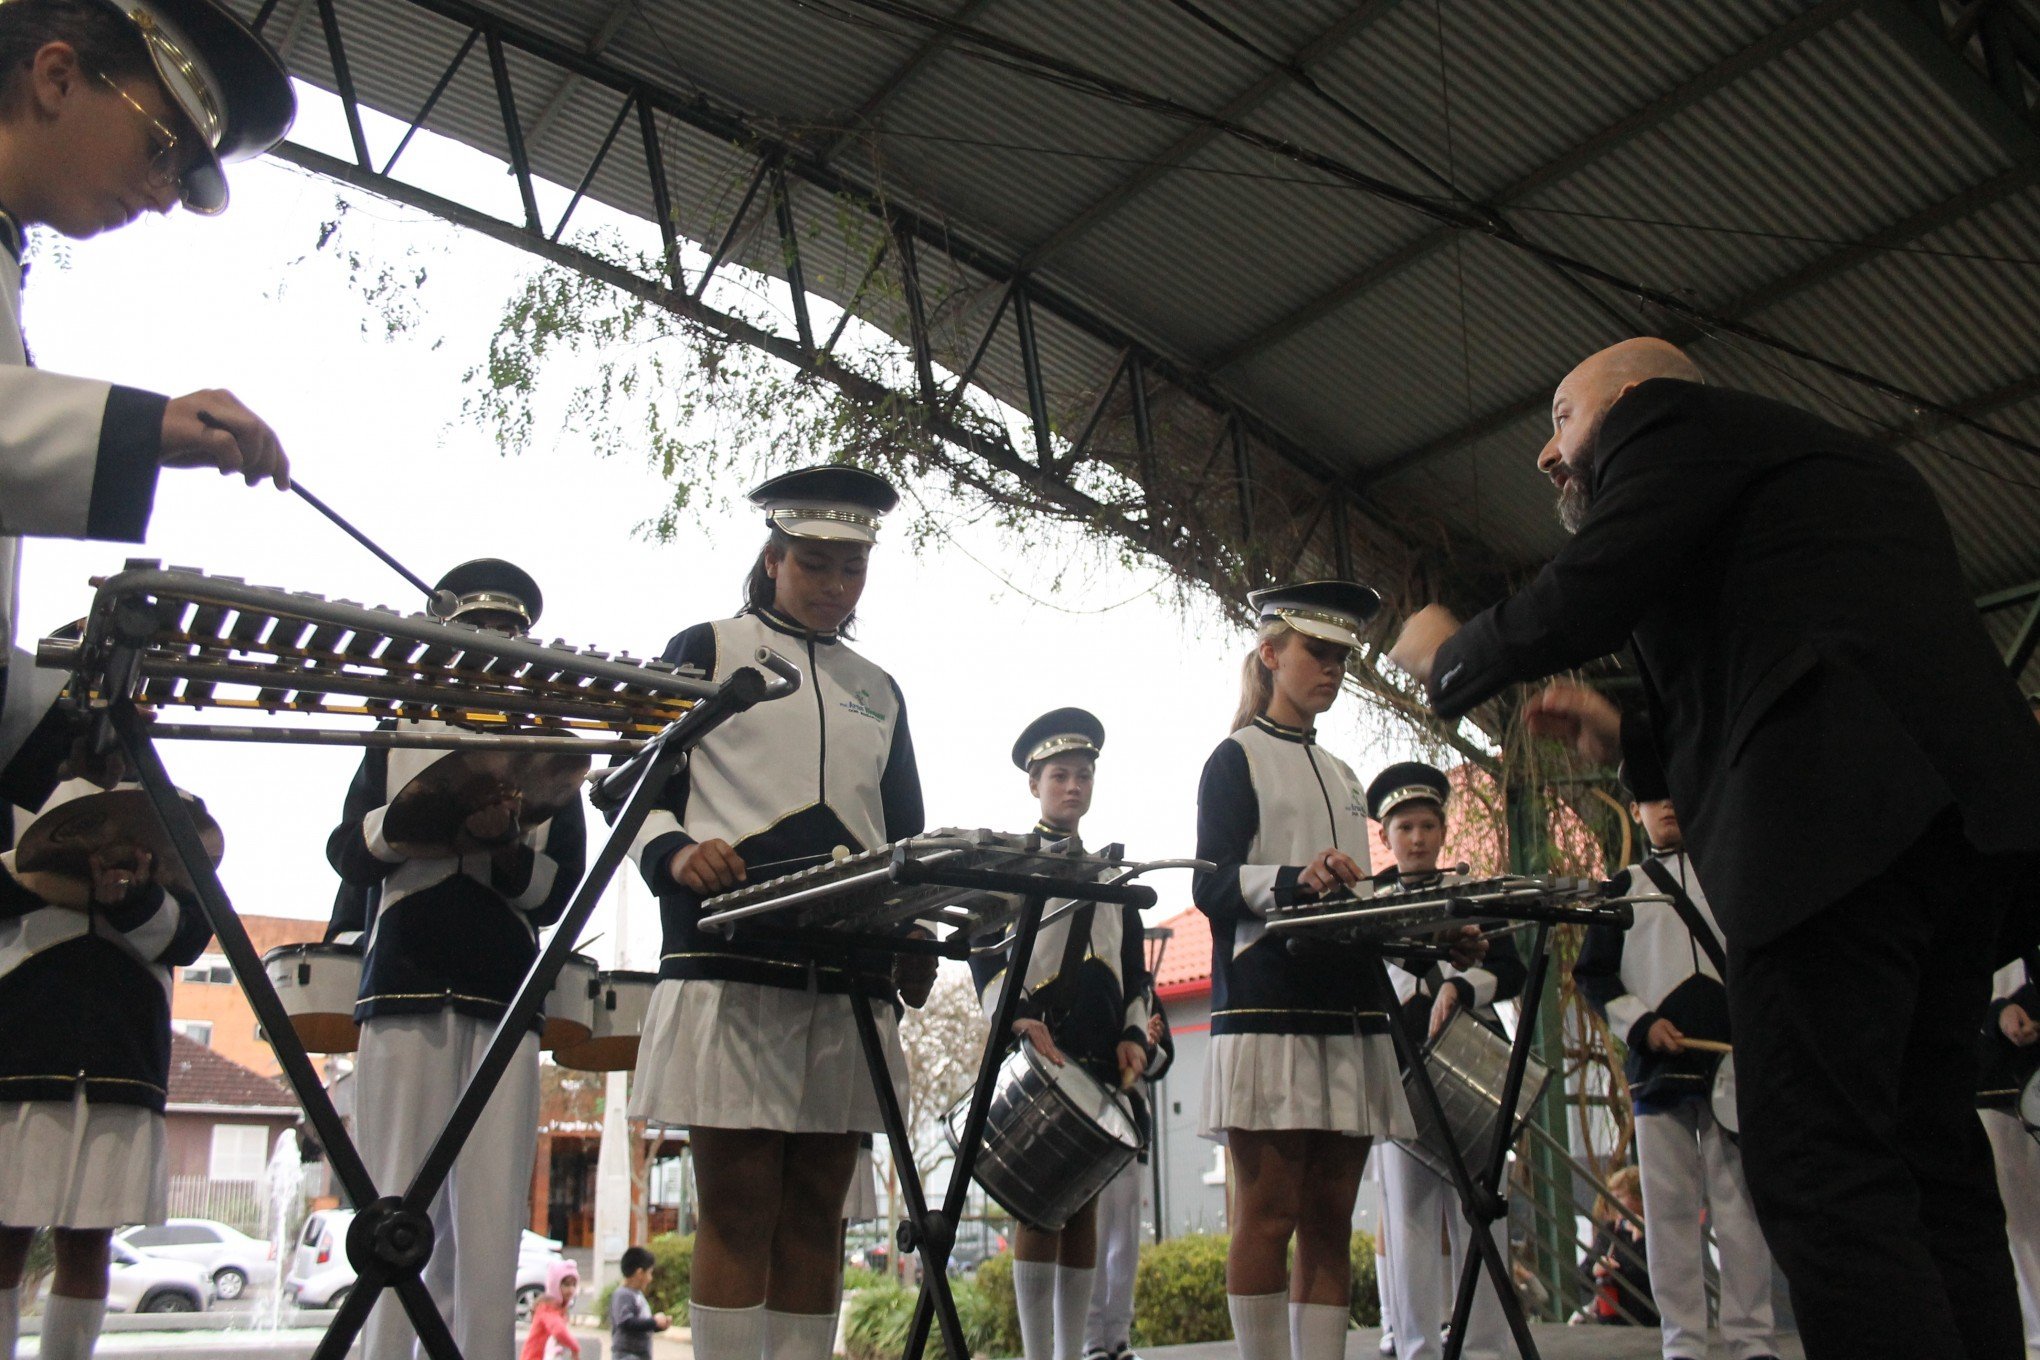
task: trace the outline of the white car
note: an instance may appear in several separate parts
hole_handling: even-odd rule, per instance
[[[162,1225],[128,1227],[117,1234],[117,1239],[144,1255],[187,1261],[199,1266],[211,1279],[217,1299],[230,1301],[240,1298],[250,1285],[265,1285],[274,1279],[277,1269],[274,1246],[217,1221],[192,1218],[172,1218]]]
[[[143,1255],[116,1239],[111,1245],[107,1304],[110,1311],[149,1313],[199,1312],[207,1310],[212,1299],[212,1284],[202,1267],[189,1262]]]
[[[309,1216],[299,1236],[285,1284],[285,1292],[300,1308],[338,1308],[355,1282],[356,1273],[346,1254],[346,1236],[355,1211],[334,1209],[316,1211]],[[550,1263],[562,1258],[561,1243],[526,1230],[521,1233],[514,1294],[519,1318],[525,1320],[543,1291]]]

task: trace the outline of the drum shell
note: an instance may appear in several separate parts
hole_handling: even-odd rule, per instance
[[[1122,1097],[1073,1064],[1055,1070],[1028,1044],[1023,1043],[1001,1064],[987,1116],[983,1143],[973,1175],[989,1196],[1030,1227],[1057,1232],[1138,1154],[1141,1146],[1138,1126]],[[969,1106],[968,1096],[944,1120],[951,1147],[958,1145]],[[1104,1110],[1109,1123],[1100,1123],[1085,1112],[1073,1090]]]
[[[2028,1131],[2040,1131],[2040,1069],[2036,1069],[2023,1083],[2017,1105],[2018,1114]]]
[[[655,973],[617,970],[600,973],[599,992],[589,1039],[554,1053],[559,1066],[582,1071],[614,1071],[635,1069],[644,1022],[658,977]]]
[[[1511,1052],[1510,1042],[1464,1011],[1457,1011],[1427,1049],[1424,1060],[1455,1140],[1469,1170],[1477,1176],[1488,1163]],[[1453,1180],[1446,1139],[1413,1089],[1414,1077],[1405,1072],[1403,1085],[1418,1131],[1417,1138],[1395,1140],[1414,1157],[1447,1181]],[[1533,1108],[1549,1080],[1549,1069],[1533,1056],[1528,1060],[1517,1110],[1517,1131],[1523,1122],[1523,1112]]]
[[[308,943],[276,947],[264,955],[265,970],[305,1050],[317,1054],[348,1053],[358,1049],[360,1029],[353,1016],[361,985],[363,951],[355,945]]]
[[[1710,1088],[1710,1109],[1716,1122],[1731,1136],[1739,1135],[1739,1119],[1736,1100],[1736,1079],[1732,1052],[1722,1055]]]
[[[575,954],[567,957],[545,1002],[541,1047],[549,1051],[574,1047],[592,1038],[596,1011],[603,998],[599,968],[595,960],[585,955]]]

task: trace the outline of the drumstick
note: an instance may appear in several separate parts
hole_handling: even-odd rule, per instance
[[[449,615],[454,602],[450,592],[444,592],[445,599],[420,577],[411,571],[300,483],[292,480],[290,489],[401,576],[425,596],[434,615],[442,618]],[[229,426],[208,411],[200,410],[196,417],[205,428],[231,433]]]
[[[1683,1048],[1709,1053],[1732,1054],[1732,1045],[1725,1042],[1694,1038],[1682,1038],[1680,1042]]]

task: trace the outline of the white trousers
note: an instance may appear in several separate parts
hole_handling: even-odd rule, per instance
[[[537,1035],[525,1036],[431,1207],[436,1243],[423,1277],[464,1356],[508,1358],[516,1354],[515,1276],[521,1230],[527,1227],[539,1108]],[[374,1017],[363,1024],[356,1071],[355,1138],[380,1194],[401,1194],[436,1139],[487,1046],[496,1024],[443,1009],[430,1015]],[[416,1335],[394,1291],[381,1294],[364,1334],[364,1360],[412,1360]]]
[[[2000,1191],[2006,1211],[2007,1230],[2017,1279],[2029,1357],[2040,1357],[2040,1148],[2015,1113],[1985,1109],[1980,1114],[1992,1147]]]
[[[1101,1190],[1097,1200],[1097,1275],[1085,1325],[1084,1352],[1108,1352],[1129,1345],[1141,1228],[1142,1190],[1150,1169],[1135,1159]]]
[[[1393,1332],[1398,1360],[1439,1360],[1443,1353],[1442,1324],[1450,1318],[1460,1270],[1471,1248],[1470,1228],[1453,1187],[1397,1144],[1378,1144],[1383,1198],[1383,1225],[1390,1267],[1388,1316],[1383,1319]],[[1462,1355],[1468,1360],[1498,1360],[1519,1355],[1490,1279],[1483,1270],[1477,1286]],[[1500,1222],[1490,1226],[1505,1261],[1509,1252]],[[1449,1236],[1450,1260],[1441,1250],[1441,1222]]]
[[[1661,1317],[1662,1355],[1701,1360],[1708,1356],[1708,1325],[1704,1278],[1703,1211],[1714,1229],[1720,1275],[1719,1330],[1733,1360],[1777,1353],[1772,1295],[1772,1260],[1751,1204],[1738,1149],[1702,1101],[1684,1101],[1670,1112],[1637,1116],[1635,1130],[1646,1224],[1646,1257],[1654,1300]]]

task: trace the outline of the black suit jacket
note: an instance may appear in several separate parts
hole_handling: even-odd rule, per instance
[[[1766,942],[1881,871],[1951,804],[1971,841],[1982,852],[2040,851],[2040,732],[1987,636],[1961,576],[1950,530],[1925,480],[1899,454],[1790,406],[1745,393],[1660,378],[1632,390],[1606,414],[1593,475],[1593,505],[1578,534],[1525,590],[1475,618],[1438,653],[1431,696],[1441,716],[1457,717],[1510,683],[1552,675],[1632,644],[1645,689],[1648,723],[1625,722],[1625,742],[1655,742],[1689,845],[1726,933],[1742,948]]]

